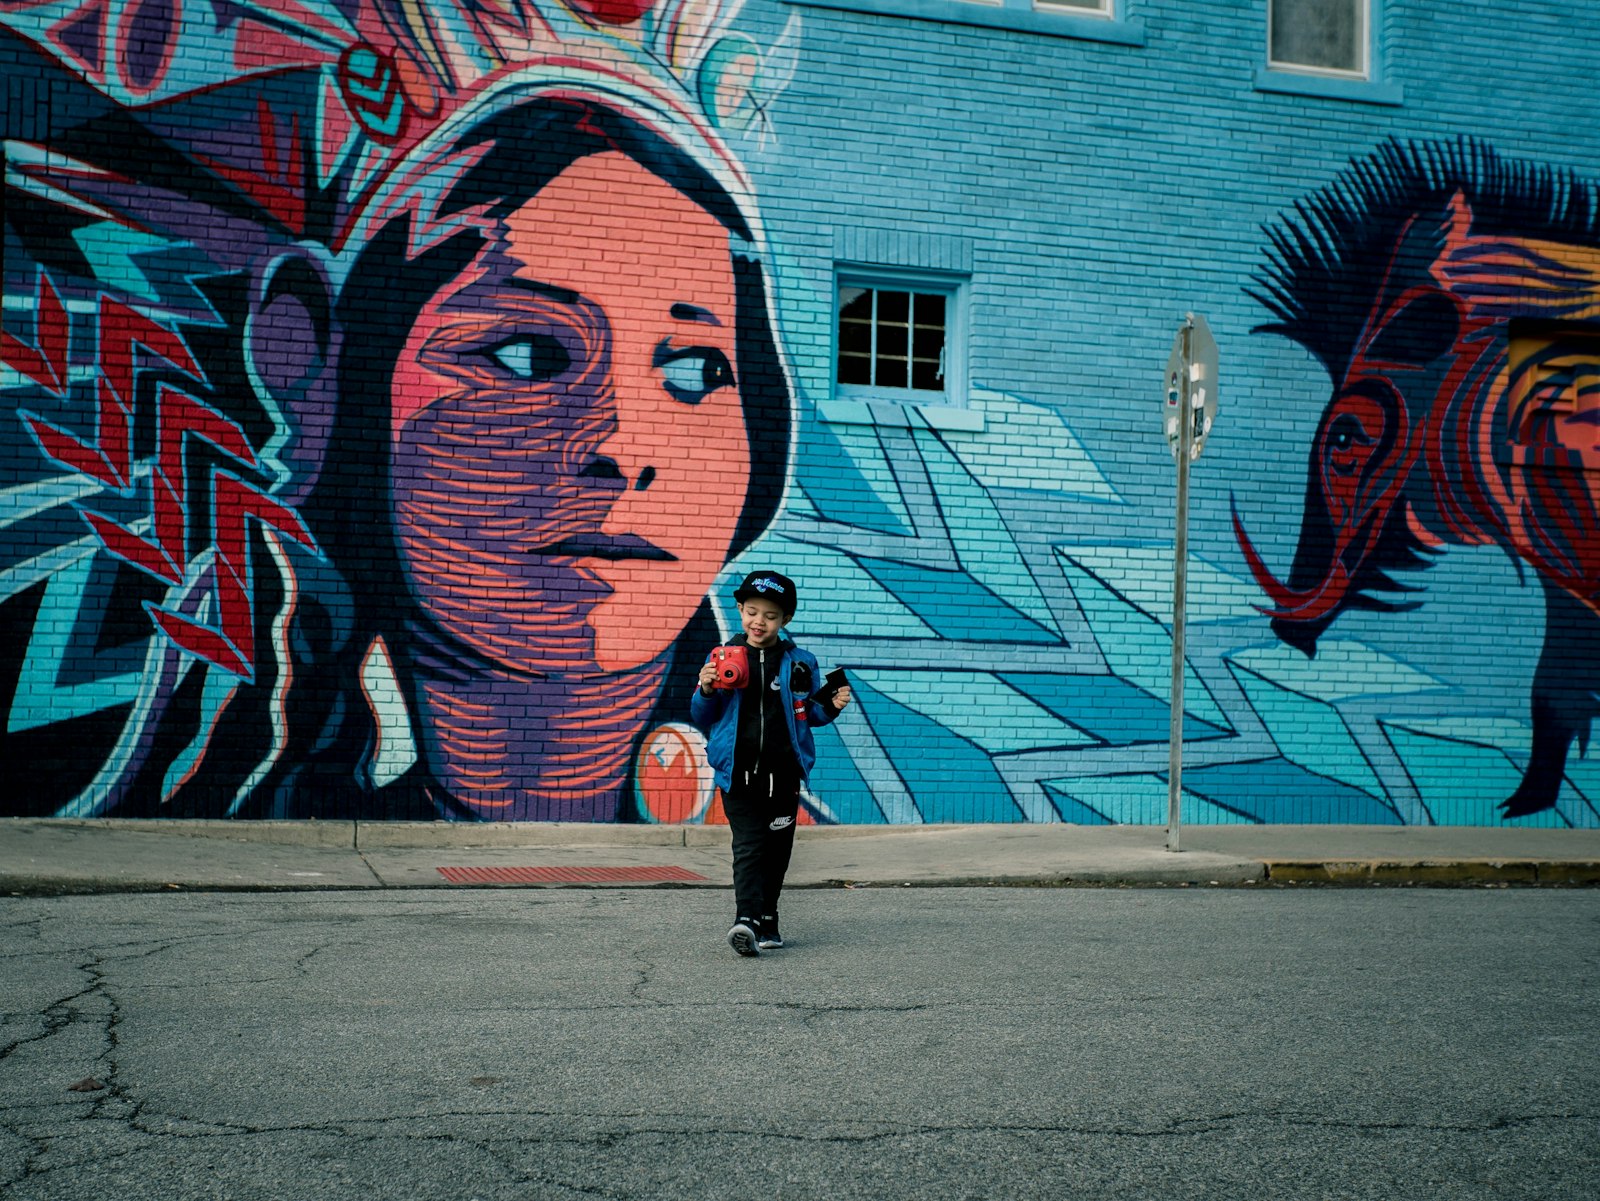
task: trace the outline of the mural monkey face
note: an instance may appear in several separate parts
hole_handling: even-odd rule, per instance
[[[618,671],[657,658],[688,623],[727,558],[751,480],[751,452],[738,385],[735,281],[727,229],[700,205],[625,155],[607,151],[580,158],[503,219],[501,235],[424,307],[405,341],[394,376],[390,435],[393,503],[401,552],[413,592],[431,620],[496,662],[527,670]]]

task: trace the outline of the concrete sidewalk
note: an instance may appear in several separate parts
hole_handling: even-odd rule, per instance
[[[518,823],[508,824],[197,821],[0,818],[0,895],[171,890],[277,890],[439,888],[470,886],[729,886],[729,830],[725,827]],[[1170,852],[1161,827],[1059,825],[801,827],[788,883],[790,887],[1012,886],[1497,885],[1600,886],[1600,830],[1341,826],[1195,826],[1181,830],[1181,852]]]

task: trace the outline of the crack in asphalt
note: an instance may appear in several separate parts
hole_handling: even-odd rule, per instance
[[[85,1111],[73,1122],[74,1129],[48,1134],[30,1133],[30,1111],[44,1107],[6,1107],[0,1127],[26,1147],[20,1174],[0,1181],[3,1189],[81,1166],[79,1158],[47,1166],[44,1159],[90,1124],[105,1123],[154,1140],[190,1141],[302,1134],[349,1139],[364,1143],[392,1140],[460,1144],[488,1156],[518,1184],[554,1184],[580,1195],[600,1195],[604,1190],[550,1174],[532,1172],[504,1153],[543,1145],[618,1148],[639,1140],[720,1137],[820,1146],[857,1146],[896,1140],[967,1135],[1131,1139],[1187,1139],[1248,1125],[1369,1133],[1485,1135],[1540,1125],[1596,1123],[1596,1116],[1580,1112],[1505,1114],[1480,1122],[1359,1121],[1291,1111],[1233,1112],[1176,1119],[1152,1126],[1028,1123],[944,1123],[880,1124],[867,1130],[826,1132],[729,1128],[722,1119],[703,1114],[681,1114],[682,1126],[661,1125],[662,1113],[592,1113],[556,1110],[502,1109],[442,1110],[316,1123],[258,1124],[219,1121],[154,1109],[127,1094],[117,1058],[124,1015],[101,947],[74,967],[87,978],[86,986],[40,1009],[44,1030],[0,1047],[0,1063],[20,1049],[80,1024],[103,1025],[102,1050],[93,1062],[105,1090],[85,1096]],[[453,1120],[474,1121],[625,1122],[644,1118],[652,1123],[627,1129],[535,1132],[524,1129],[502,1135],[411,1130],[405,1127]],[[884,1005],[760,1002],[759,1008],[795,1011],[808,1024],[829,1016],[856,1014],[908,1014],[940,1008],[929,1004]],[[676,1008],[676,1004],[645,997],[659,965],[641,954],[635,956],[637,978],[628,989],[633,1001]],[[147,1145],[119,1151],[99,1145],[93,1155],[99,1161],[126,1159],[146,1152]],[[142,959],[171,947],[173,941],[118,944],[117,951],[140,947]],[[335,943],[313,947],[296,961],[303,973],[309,961]],[[631,1008],[620,1005],[561,1007],[566,1009]],[[97,1011],[89,1003],[96,998],[104,1004]]]
[[[72,1025],[85,1024],[99,1024],[101,1017],[81,1014],[75,1005],[85,998],[103,992],[103,974],[95,971],[101,961],[97,957],[86,964],[79,964],[75,970],[90,973],[93,978],[85,988],[52,1002],[38,1012],[45,1026],[39,1033],[0,1045],[0,1062],[6,1060],[21,1047],[44,1041]]]
[[[628,990],[629,997],[637,1003],[650,1005],[658,1008],[670,1006],[672,1003],[644,995],[644,990],[652,985],[658,965],[639,948],[635,948],[632,956],[637,977]]]
[[[370,1118],[349,1118],[326,1122],[261,1124],[208,1120],[149,1110],[119,1094],[117,1098],[135,1106],[131,1114],[106,1120],[146,1136],[188,1141],[293,1134],[332,1134],[367,1141],[398,1138],[410,1141],[460,1142],[483,1147],[540,1143],[614,1146],[633,1139],[720,1136],[765,1139],[807,1144],[864,1143],[891,1139],[976,1134],[1058,1135],[1139,1139],[1187,1138],[1249,1124],[1352,1131],[1439,1134],[1489,1134],[1537,1125],[1597,1123],[1600,1116],[1579,1112],[1557,1112],[1499,1116],[1482,1122],[1360,1121],[1289,1112],[1243,1111],[1175,1119],[1152,1126],[1043,1123],[873,1123],[878,1129],[827,1133],[728,1126],[720,1115],[520,1109],[442,1109]],[[498,1135],[480,1133],[469,1136],[447,1131],[391,1132],[390,1127],[455,1120],[481,1122],[485,1119],[614,1122],[645,1117],[658,1122],[664,1116],[680,1117],[684,1125],[538,1134],[524,1130]],[[0,1126],[17,1137],[56,1141],[49,1136],[26,1136],[14,1120]],[[150,1124],[153,1117],[202,1129],[179,1130]]]
[[[338,942],[331,941],[314,946],[296,959],[293,964],[296,973],[302,976],[309,975],[309,967],[310,961],[320,954],[339,944]]]
[[[797,1012],[800,1016],[801,1025],[810,1029],[826,1018],[850,1015],[900,1015],[933,1011],[947,1006],[924,1003],[897,1005],[884,1004],[880,1005],[846,1004],[833,1005],[801,1002],[762,1002],[756,1006],[762,1009]]]
[[[85,1025],[103,1027],[100,1051],[91,1061],[94,1066],[92,1077],[104,1086],[100,1091],[79,1094],[84,1100],[86,1112],[78,1117],[79,1122],[101,1119],[109,1108],[126,1100],[118,1080],[119,1070],[116,1054],[120,1042],[119,1031],[123,1018],[121,1007],[109,984],[104,957],[97,952],[88,952],[89,958],[75,965],[75,970],[87,976],[89,981],[86,987],[50,1003],[38,1012],[45,1026],[37,1035],[15,1041],[0,1048],[0,1063],[6,1061],[22,1047],[46,1041],[73,1027]],[[54,1140],[50,1137],[26,1134],[15,1121],[6,1120],[0,1127],[23,1142],[29,1149],[23,1160],[21,1175],[11,1180],[0,1181],[0,1185],[10,1186],[40,1173],[38,1161],[49,1152]],[[93,997],[103,1002],[103,1012],[91,1012],[88,1002]]]
[[[474,1150],[524,1188],[568,1189],[573,1196],[629,1196],[626,1188],[592,1186],[562,1177],[575,1169],[574,1149],[610,1149],[644,1162],[654,1153],[683,1156],[688,1143],[711,1139],[763,1153],[761,1148],[890,1145],[897,1140],[1048,1138],[1064,1140],[1181,1140],[1276,1130],[1283,1139],[1286,1131],[1325,1132],[1330,1141],[1349,1136],[1485,1139],[1529,1129],[1556,1137],[1587,1139],[1600,1118],[1581,1109],[1493,1113],[1493,1099],[1476,1120],[1349,1118],[1282,1106],[1151,1120],[1065,1121],[987,1122],[814,1121],[803,1127],[739,1125],[740,1112],[663,1112],[660,1108],[608,1113],[529,1108],[431,1109],[373,1117],[273,1123],[234,1122],[195,1117],[139,1094],[146,1091],[120,1060],[140,1017],[133,1000],[170,987],[168,966],[121,975],[120,967],[158,958],[185,945],[279,934],[270,950],[295,968],[274,981],[326,974],[338,948],[356,945],[347,931],[353,915],[369,940],[375,920],[417,925],[415,913],[368,914],[358,909],[312,921],[291,902],[264,910],[258,901],[254,911],[284,915],[295,927],[288,938],[272,918],[242,928],[47,949],[59,961],[61,995],[31,1012],[6,1014],[21,1026],[0,1048],[0,1067],[21,1073],[24,1049],[86,1026],[101,1032],[97,1050],[88,1031],[62,1042],[76,1065],[82,1056],[106,1089],[93,1093],[46,1092],[68,1082],[44,1083],[32,1104],[0,1107],[0,1129],[17,1142],[5,1155],[12,1171],[0,1170],[0,1197],[26,1180],[68,1180],[67,1173],[98,1161],[134,1163],[182,1143],[303,1136],[317,1149],[379,1144],[428,1143]],[[852,1016],[893,1018],[963,1008],[966,999],[915,1003],[659,997],[685,969],[680,961],[662,961],[663,948],[651,943],[613,952],[601,1003],[467,1005],[463,1012],[544,1013],[630,1012],[655,1017],[716,1007],[720,1012],[786,1014],[807,1027]],[[519,903],[487,909],[476,906],[443,912],[418,904],[435,923],[537,919],[541,908]],[[16,937],[49,941],[53,915],[6,924]],[[586,905],[577,920],[606,922],[605,897],[590,893],[561,903]],[[847,1024],[823,1034],[842,1038],[858,1028]],[[510,1086],[500,1095],[482,1094],[491,1103],[519,1094]],[[27,962],[41,953],[20,951],[6,958]],[[64,943],[74,928],[63,921],[59,935]],[[549,1165],[537,1163],[541,1147],[551,1153]],[[1463,1147],[1512,1145],[1502,1139]],[[242,983],[207,976],[210,983]],[[463,1131],[439,1128],[456,1121]],[[1161,999],[1147,990],[1141,1001]]]
[[[808,1143],[859,1142],[901,1137],[1002,1133],[1148,1138],[1185,1137],[1247,1123],[1336,1130],[1472,1134],[1493,1133],[1539,1124],[1600,1123],[1600,1115],[1579,1111],[1502,1114],[1481,1121],[1373,1120],[1342,1119],[1291,1110],[1233,1111],[1190,1117],[1178,1117],[1152,1125],[997,1122],[975,1123],[867,1123],[878,1128],[856,1132],[817,1134],[788,1128],[771,1130],[725,1126],[723,1115],[638,1110],[594,1111],[567,1109],[501,1108],[429,1109],[369,1118],[341,1118],[333,1121],[260,1124],[203,1118],[151,1107],[128,1096],[117,1081],[118,1065],[107,1053],[108,1070],[96,1075],[106,1084],[105,1095],[95,1094],[87,1120],[114,1099],[132,1106],[130,1114],[110,1120],[148,1136],[186,1140],[299,1133],[340,1135],[368,1138],[383,1137],[387,1127],[455,1120],[546,1120],[554,1122],[623,1122],[634,1119],[675,1119],[685,1124],[532,1136],[531,1141],[607,1143],[648,1136],[733,1135]],[[525,1131],[498,1136],[480,1134],[470,1137],[448,1132],[418,1132],[399,1135],[409,1139],[494,1143],[530,1141],[530,1135]],[[8,1117],[0,1127],[23,1138],[17,1116],[44,1106],[0,1107]],[[108,1051],[115,1051],[114,1017],[108,1023]],[[171,1122],[198,1129],[175,1130]]]

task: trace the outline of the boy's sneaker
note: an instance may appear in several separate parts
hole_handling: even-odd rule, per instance
[[[759,924],[748,919],[739,918],[728,932],[727,939],[731,947],[742,956],[759,956],[758,932]]]
[[[777,915],[768,915],[762,917],[759,922],[757,942],[757,947],[763,950],[783,948],[784,942],[779,931]]]

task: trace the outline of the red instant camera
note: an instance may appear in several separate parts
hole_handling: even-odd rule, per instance
[[[711,651],[711,662],[716,667],[717,677],[712,688],[727,690],[743,688],[749,680],[749,668],[747,648],[743,646],[720,646]]]

